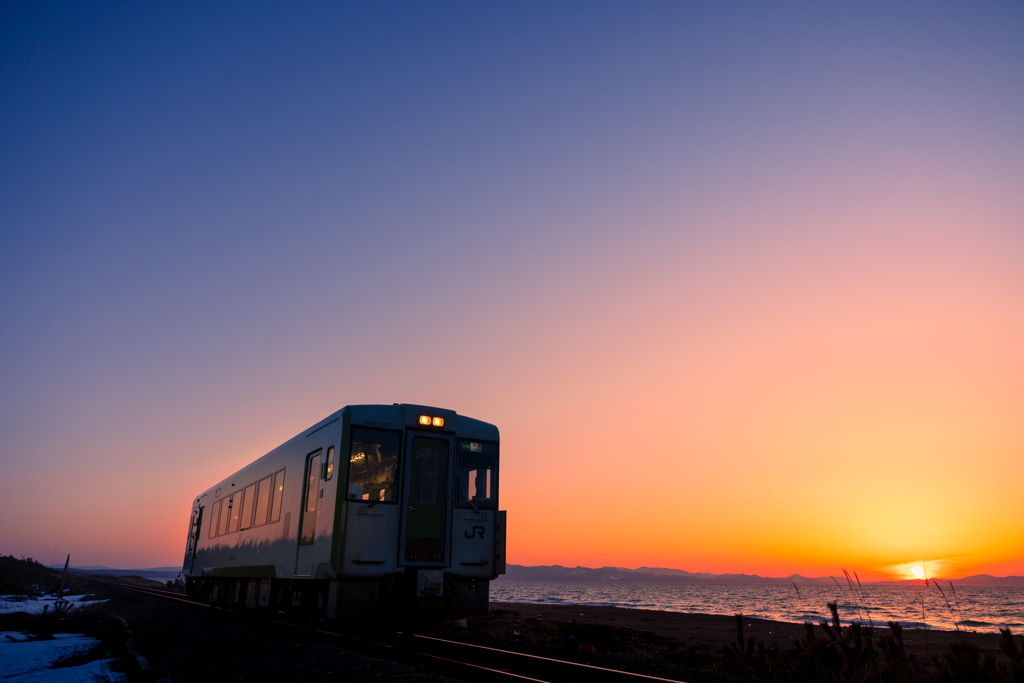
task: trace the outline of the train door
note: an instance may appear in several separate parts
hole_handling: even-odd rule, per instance
[[[318,507],[321,503],[321,490],[320,486],[322,450],[307,455],[305,479],[299,525],[299,539],[295,570],[295,576],[310,576],[314,573],[316,560],[315,552],[316,526]]]
[[[404,478],[402,501],[402,519],[399,543],[399,565],[410,566],[443,567],[448,566],[451,499],[450,482],[450,458],[453,451],[451,438],[439,435],[410,434],[403,467],[407,474]]]
[[[197,554],[200,531],[202,527],[202,522],[204,506],[197,504],[193,511],[190,523],[189,532],[186,547],[186,552],[183,564],[183,570],[186,575],[192,575],[194,561]]]

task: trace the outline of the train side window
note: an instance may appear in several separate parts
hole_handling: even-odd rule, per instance
[[[457,466],[458,483],[456,505],[460,507],[471,507],[479,509],[496,509],[497,493],[497,444],[460,440],[458,445]]]
[[[325,473],[324,480],[329,480],[333,477],[335,449],[333,445],[328,448]]]
[[[272,484],[272,477],[268,476],[260,481],[258,485],[257,495],[256,514],[255,526],[261,526],[267,523]]]
[[[395,498],[395,485],[401,437],[400,433],[366,428],[353,428],[350,454],[349,475],[347,499],[377,502],[393,502]]]
[[[273,499],[271,505],[271,514],[270,521],[271,523],[279,521],[282,507],[285,470],[277,472],[274,479],[273,494]]]
[[[230,519],[230,502],[226,497],[221,500],[220,520],[219,524],[218,537],[227,533]]]
[[[242,506],[242,517],[240,527],[243,530],[252,527],[253,513],[255,506],[255,499],[256,483],[245,488]]]
[[[220,508],[223,501],[216,501],[213,505],[211,509],[209,530],[208,535],[209,538],[215,538],[218,534]]]
[[[241,492],[236,492],[229,498],[229,510],[230,518],[228,528],[228,533],[233,533],[239,530],[241,499]]]

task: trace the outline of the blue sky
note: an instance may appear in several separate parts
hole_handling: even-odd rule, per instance
[[[587,401],[586,378],[606,372],[618,400],[676,396],[705,334],[731,341],[752,300],[779,320],[806,320],[791,312],[808,290],[864,291],[883,281],[892,293],[954,280],[972,310],[1014,311],[1021,300],[1024,79],[1024,10],[1019,3],[857,3],[519,3],[119,4],[6,3],[0,11],[0,446],[11,509],[33,499],[52,464],[70,486],[73,460],[89,461],[96,486],[136,490],[141,482],[126,474],[144,442],[161,461],[181,463],[165,504],[168,520],[207,479],[257,456],[347,402],[436,402],[493,421],[528,444],[527,416],[571,404],[565,419],[580,420],[600,409]],[[27,547],[47,533],[61,543],[57,511],[8,543]],[[529,457],[519,465],[525,501],[537,471]],[[230,452],[230,465],[205,468],[211,452]],[[759,351],[737,348],[737,359],[757,358]],[[953,350],[936,367],[956,365]],[[935,289],[929,301],[950,301]]]

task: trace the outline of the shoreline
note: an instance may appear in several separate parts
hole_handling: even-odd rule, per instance
[[[516,612],[528,617],[541,617],[546,621],[574,622],[642,630],[689,645],[702,646],[717,649],[736,641],[736,616],[612,606],[603,606],[491,601],[489,609]],[[954,642],[965,641],[975,642],[983,651],[999,652],[999,633],[984,632],[952,631],[928,628],[903,628],[903,637],[908,653],[917,654],[922,660]],[[794,640],[803,640],[806,635],[806,626],[802,623],[780,621],[744,615],[744,636],[764,642],[765,647],[792,648]],[[889,632],[888,627],[883,624],[875,626],[876,634]],[[826,636],[816,621],[813,628],[820,639]]]

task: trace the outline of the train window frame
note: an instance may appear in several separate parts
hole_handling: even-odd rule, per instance
[[[302,506],[300,510],[298,546],[315,546],[316,530],[316,521],[319,516],[319,508],[322,467],[324,453],[323,448],[319,448],[306,455],[305,477],[303,481]]]
[[[335,445],[330,445],[327,450],[327,454],[323,465],[324,469],[324,474],[321,478],[322,481],[328,481],[332,479],[335,467]]]
[[[222,497],[221,499],[220,522],[218,526],[218,537],[227,535],[229,532],[231,507],[230,509],[230,497]],[[224,505],[227,500],[228,504]]]
[[[212,539],[218,537],[219,520],[222,500],[217,500],[211,507],[211,513],[209,516],[209,523],[208,538]]]
[[[236,491],[226,498],[229,502],[229,509],[228,529],[227,533],[235,533],[239,531],[239,526],[241,519],[241,491]]]
[[[271,498],[272,498],[274,473],[271,474],[256,481],[257,486],[255,495],[256,501],[254,510],[255,520],[253,527],[258,527],[266,525],[269,519]],[[266,492],[266,506],[262,515],[260,514],[262,485],[266,482],[267,487]]]
[[[454,481],[454,508],[459,509],[474,510],[479,512],[486,511],[500,511],[499,499],[500,491],[500,442],[483,439],[475,439],[459,436],[456,440],[455,453],[455,463],[453,475]],[[459,485],[459,456],[461,452],[461,446],[462,442],[473,442],[492,445],[496,448],[493,455],[495,464],[490,485],[494,492],[493,501],[493,506],[482,507],[478,505],[474,506],[468,499],[466,503],[459,503],[460,490]]]
[[[274,472],[273,477],[268,525],[272,524],[280,521],[284,494],[284,484],[286,467]]]
[[[303,514],[315,513],[319,496],[320,483],[322,482],[321,471],[321,467],[323,460],[323,449],[320,448],[307,454],[306,459],[309,464],[307,476],[304,482],[303,507]],[[314,466],[313,459],[320,459]]]
[[[247,530],[253,527],[253,518],[255,511],[255,498],[257,481],[251,484],[243,487],[242,505],[241,510],[243,514],[240,522],[239,531]],[[246,507],[250,500],[253,500],[252,507],[248,516],[244,515]],[[252,490],[250,494],[250,489]]]
[[[405,444],[404,433],[403,429],[395,429],[352,424],[347,439],[342,445],[348,444],[348,453],[346,461],[345,492],[343,499],[345,503],[358,503],[368,505],[398,505],[402,483],[401,481],[402,471],[401,465],[403,460]],[[356,430],[363,430],[373,432],[382,432],[396,435],[398,439],[398,449],[396,457],[395,470],[392,486],[392,500],[374,500],[350,497],[350,489],[352,482],[351,450]]]

